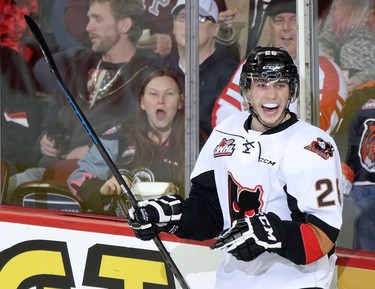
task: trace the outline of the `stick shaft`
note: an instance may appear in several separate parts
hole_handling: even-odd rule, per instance
[[[54,61],[52,55],[46,42],[38,26],[31,17],[25,15],[24,17],[26,22],[39,44],[41,50],[51,70],[51,72],[55,77],[59,86],[73,108],[79,118],[108,167],[120,185],[122,191],[132,206],[138,206],[138,202],[122,177],[117,167],[111,158],[93,129],[64,82]],[[189,289],[189,286],[176,265],[162,242],[158,236],[154,236],[153,240],[160,252],[164,260],[180,284],[183,289]],[[126,206],[119,196],[117,199],[120,207],[124,214],[126,213]]]

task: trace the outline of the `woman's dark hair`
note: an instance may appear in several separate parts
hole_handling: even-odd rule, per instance
[[[178,163],[179,178],[177,186],[181,189],[184,183],[184,134],[184,104],[183,97],[184,91],[181,78],[173,72],[166,70],[155,70],[148,75],[143,81],[141,85],[138,100],[139,104],[137,107],[136,118],[132,125],[131,131],[133,139],[136,147],[141,149],[126,165],[130,167],[148,167],[150,160],[161,157],[169,159],[168,152],[173,152],[172,159],[177,159]],[[156,136],[157,136],[161,142],[161,136],[159,132],[154,129],[150,126],[146,112],[141,109],[141,99],[149,82],[155,78],[165,76],[171,78],[177,84],[179,93],[181,96],[181,103],[182,107],[178,110],[174,119],[173,120],[171,133],[168,139],[169,145],[165,146],[156,143],[148,137],[150,132]],[[128,130],[129,126],[124,127],[124,132]]]

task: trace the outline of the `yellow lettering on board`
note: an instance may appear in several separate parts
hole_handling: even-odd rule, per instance
[[[1,288],[13,289],[17,289],[20,284],[26,279],[36,275],[52,275],[65,276],[64,266],[60,252],[38,250],[31,251],[25,252],[15,256],[4,266],[0,272],[0,280]]]
[[[132,258],[128,258],[111,256],[107,256],[103,255],[101,264],[101,268],[99,273],[100,277],[105,277],[117,279],[124,280],[124,289],[144,289],[143,283],[147,283],[164,285],[168,285],[168,281],[164,263],[155,261],[134,259]]]

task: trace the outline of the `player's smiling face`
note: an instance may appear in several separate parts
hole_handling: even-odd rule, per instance
[[[260,131],[264,131],[281,123],[288,119],[290,117],[285,117],[285,111],[289,104],[290,94],[289,84],[287,80],[276,80],[271,81],[266,79],[254,79],[250,89],[247,94],[247,99],[253,109],[258,116],[260,121],[256,118],[253,118],[252,129]]]

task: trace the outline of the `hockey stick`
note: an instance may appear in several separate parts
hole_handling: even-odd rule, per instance
[[[48,46],[38,26],[31,17],[25,15],[24,17],[27,24],[38,42],[40,48],[50,68],[51,72],[55,77],[59,86],[71,105],[90,136],[94,144],[119,184],[126,197],[132,206],[136,207],[138,206],[138,202],[122,177],[118,169],[112,160],[98,137],[75,100],[64,82],[54,61]],[[164,260],[180,284],[183,289],[189,289],[189,286],[176,265],[162,242],[158,236],[154,236],[153,240],[160,252]],[[116,195],[120,208],[126,216],[126,206],[122,199]]]

